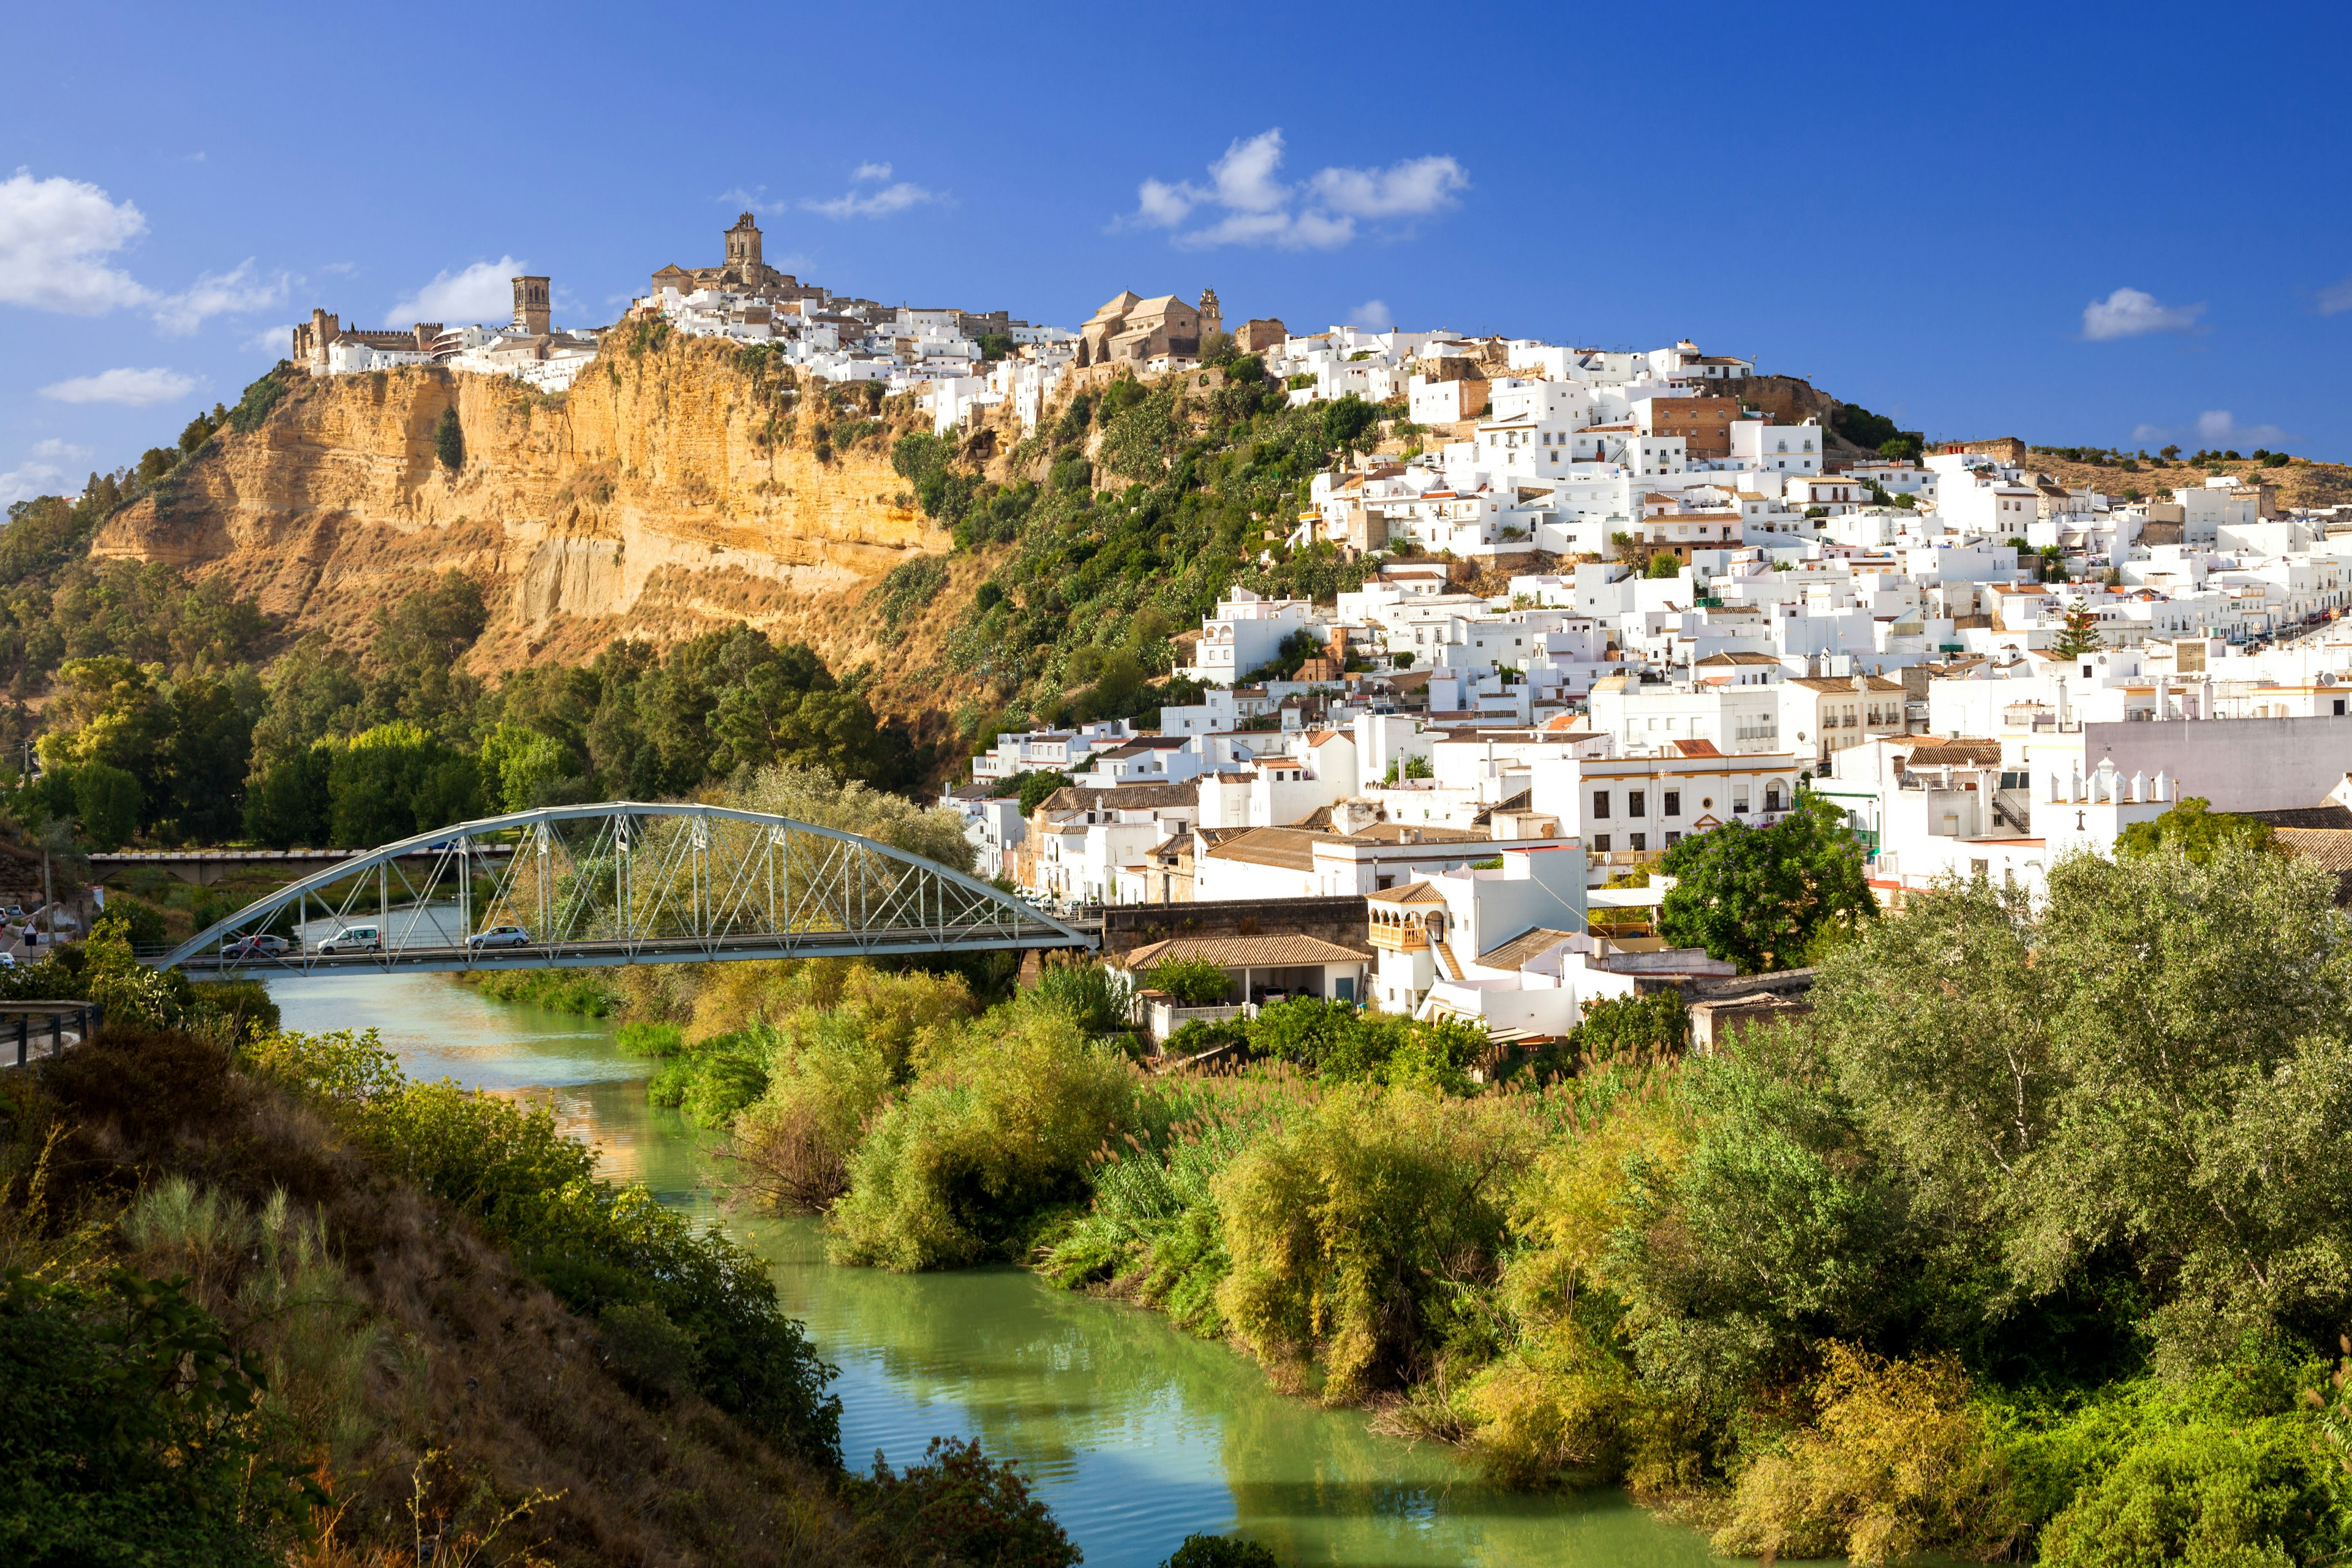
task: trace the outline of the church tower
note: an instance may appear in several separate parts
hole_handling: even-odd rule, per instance
[[[753,280],[762,265],[761,234],[751,211],[740,214],[735,226],[725,232],[726,266],[736,272],[747,282]]]
[[[551,331],[550,278],[524,276],[511,279],[514,310],[513,327],[528,334],[541,336],[547,335]]]

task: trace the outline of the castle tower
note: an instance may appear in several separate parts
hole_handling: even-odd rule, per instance
[[[724,233],[726,265],[749,280],[762,265],[761,234],[751,212],[746,211],[740,216],[737,224]]]
[[[1204,289],[1198,301],[1199,335],[1203,342],[1211,336],[1222,331],[1221,304],[1213,289]]]
[[[550,278],[523,276],[511,279],[514,309],[513,328],[531,335],[546,335],[551,331]]]

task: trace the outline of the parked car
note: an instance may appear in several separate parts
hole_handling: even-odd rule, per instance
[[[0,952],[0,970],[12,970],[16,966],[15,954],[5,952]]]
[[[221,956],[226,959],[273,958],[282,955],[289,949],[285,938],[261,933],[248,933],[228,939],[222,944]]]
[[[468,938],[467,946],[471,949],[513,948],[530,945],[531,941],[529,931],[518,925],[508,924],[487,928]]]
[[[359,952],[382,952],[383,946],[379,927],[365,925],[347,928],[322,941],[318,945],[317,952],[323,955],[337,955]]]

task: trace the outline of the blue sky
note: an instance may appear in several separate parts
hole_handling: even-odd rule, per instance
[[[129,5],[83,3],[14,13],[6,95],[0,95],[0,500],[131,459],[282,354],[283,327],[318,303],[358,325],[499,317],[509,270],[551,273],[565,325],[605,323],[662,263],[713,264],[720,231],[747,203],[760,212],[770,259],[841,294],[992,310],[1073,327],[1115,290],[1219,292],[1229,320],[1272,314],[1301,331],[1352,321],[1647,348],[1686,334],[1937,434],[2126,445],[2259,446],[2352,458],[2352,221],[2339,67],[2352,26],[2342,8],[1569,6],[817,7]]]

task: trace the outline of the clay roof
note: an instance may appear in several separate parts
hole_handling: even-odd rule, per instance
[[[1318,841],[1338,841],[1339,835],[1291,827],[1262,827],[1246,829],[1209,849],[1211,858],[1302,870],[1312,869],[1312,847]]]
[[[1717,665],[1739,665],[1757,666],[1778,665],[1780,661],[1774,656],[1747,652],[1719,652],[1696,661],[1701,666]],[[1750,613],[1755,613],[1752,607],[1745,607]]]
[[[2001,744],[1996,740],[1970,738],[1946,738],[1929,742],[1913,748],[1907,754],[1907,766],[1912,769],[1948,764],[1956,766],[1969,765],[1990,766],[2000,763]]]
[[[1680,739],[1668,742],[1684,757],[1713,757],[1724,755],[1713,742],[1703,739]]]
[[[1416,881],[1404,887],[1387,889],[1368,895],[1368,901],[1403,905],[1444,904],[1444,900],[1438,889],[1426,881]]]
[[[2352,828],[2283,826],[2274,829],[2275,840],[2290,854],[2314,862],[2324,868],[2338,872],[2352,871]]]
[[[1854,691],[1853,678],[1795,678],[1790,684],[1826,692],[1843,691],[1850,693]],[[1906,689],[1900,682],[1877,676],[1871,676],[1867,678],[1869,691],[1874,693],[1900,692]]]
[[[1478,955],[1475,962],[1484,967],[1502,969],[1516,969],[1571,937],[1574,933],[1549,928],[1538,927]]]
[[[1042,812],[1095,809],[1139,809],[1165,805],[1195,805],[1199,791],[1193,783],[1175,784],[1133,784],[1102,787],[1066,785],[1054,791],[1037,809]]]
[[[2352,830],[2352,810],[2331,802],[2317,806],[2251,811],[2237,814],[2267,823],[2278,829],[2317,830]]]
[[[1168,961],[1206,960],[1226,968],[1271,968],[1338,963],[1362,963],[1366,952],[1301,934],[1264,934],[1252,936],[1206,937],[1180,936],[1132,949],[1118,962],[1129,971],[1144,970]]]

